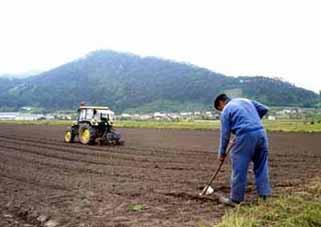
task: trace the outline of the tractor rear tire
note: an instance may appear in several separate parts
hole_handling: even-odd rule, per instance
[[[65,131],[64,138],[64,142],[69,143],[73,143],[75,139],[75,135],[72,129],[70,128],[69,128]]]
[[[94,128],[89,125],[84,125],[79,128],[79,141],[83,144],[95,144],[96,140],[96,132],[95,128]]]

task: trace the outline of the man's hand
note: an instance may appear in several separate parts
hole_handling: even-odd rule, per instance
[[[227,155],[227,153],[229,153],[231,149],[235,144],[236,142],[236,138],[234,137],[228,142],[230,143],[228,148],[226,149],[228,150],[223,152],[225,153],[221,154],[222,152],[219,148],[218,155],[218,160],[222,162],[223,161],[224,161]]]
[[[226,156],[226,154],[221,155],[223,154],[218,154],[218,160],[222,162],[223,161],[225,160]]]

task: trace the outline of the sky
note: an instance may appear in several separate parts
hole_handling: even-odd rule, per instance
[[[271,77],[279,77],[296,85],[318,92],[321,88],[321,12],[321,2],[317,0],[233,0],[109,0],[9,0],[0,0],[0,73],[16,73],[48,70],[83,56],[92,51],[99,49],[109,49],[117,51],[134,53],[143,56],[154,56],[197,65],[230,76],[239,76],[243,75],[252,76],[261,75]]]

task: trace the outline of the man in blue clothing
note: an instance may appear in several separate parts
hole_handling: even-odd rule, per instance
[[[221,116],[221,126],[220,145],[218,153],[219,160],[224,160],[226,156],[226,150],[232,133],[236,136],[235,144],[232,150],[231,155],[232,172],[231,179],[231,193],[227,203],[237,204],[243,202],[247,184],[247,175],[249,164],[252,160],[255,177],[256,190],[259,196],[264,199],[271,194],[271,189],[269,181],[268,154],[268,143],[267,136],[261,121],[262,117],[267,114],[268,108],[260,103],[249,99],[241,98],[230,99],[227,95],[223,94],[217,96],[214,102],[214,106],[217,110],[222,111]]]

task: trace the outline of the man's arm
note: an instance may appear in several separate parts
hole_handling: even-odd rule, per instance
[[[221,124],[220,141],[220,147],[218,152],[219,154],[219,156],[223,157],[225,156],[225,152],[229,143],[231,131],[231,128],[229,119],[229,115],[228,111],[224,111],[221,116]]]
[[[254,105],[258,113],[260,118],[262,119],[264,115],[265,116],[268,113],[269,109],[268,107],[256,101],[252,100],[252,102]]]

